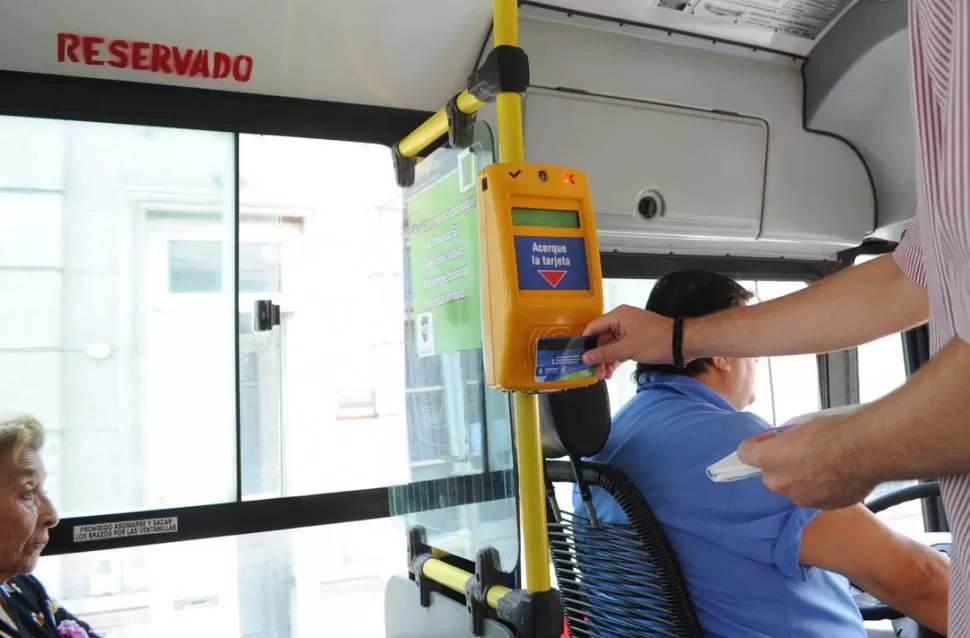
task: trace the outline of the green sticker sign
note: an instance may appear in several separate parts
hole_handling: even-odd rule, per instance
[[[422,163],[418,168],[431,168],[426,184],[417,183],[406,197],[405,205],[410,256],[411,285],[417,352],[420,358],[482,347],[480,263],[476,178],[476,155],[469,150],[458,153],[442,148]],[[435,155],[441,153],[447,161],[434,165]]]

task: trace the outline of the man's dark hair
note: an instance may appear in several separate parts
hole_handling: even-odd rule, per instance
[[[730,277],[714,272],[702,270],[684,270],[670,273],[659,279],[653,288],[647,301],[645,308],[660,315],[672,318],[681,317],[688,318],[702,316],[743,305],[752,298],[752,293],[744,288]],[[682,369],[668,364],[638,364],[633,379],[639,384],[646,380],[646,376],[653,372],[663,372],[695,376],[704,372],[711,363],[711,358],[693,360]]]

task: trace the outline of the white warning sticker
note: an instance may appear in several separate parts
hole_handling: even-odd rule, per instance
[[[166,518],[157,518],[119,521],[104,523],[73,526],[73,538],[75,542],[82,542],[124,537],[139,536],[178,532],[178,517],[168,517]]]
[[[762,27],[784,34],[814,40],[854,0],[701,0],[692,10],[696,15],[724,19],[739,24]]]

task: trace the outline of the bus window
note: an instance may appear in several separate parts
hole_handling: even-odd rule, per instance
[[[814,355],[798,355],[794,356],[759,358],[755,401],[748,409],[774,425],[779,425],[796,416],[821,409],[818,366],[818,358]],[[739,282],[755,295],[754,302],[767,301],[806,288],[805,282],[760,280]]]
[[[906,375],[903,342],[901,334],[893,334],[858,347],[859,401],[863,403],[871,402],[888,394],[905,383]]]
[[[813,355],[761,358],[758,363],[756,393],[756,400],[748,409],[772,424],[779,425],[792,417],[820,409],[819,380],[817,358]],[[605,306],[611,308],[623,304],[640,307],[644,305],[656,280],[652,279],[612,279],[604,280]],[[613,414],[635,394],[636,387],[632,378],[635,368],[635,363],[627,362],[618,369],[608,385]],[[757,300],[765,301],[803,288],[806,284],[802,282],[760,280],[739,282],[754,294]]]
[[[0,316],[0,409],[33,412],[50,431],[45,449],[49,491],[63,518],[60,530],[76,529],[70,519],[85,515],[126,515],[150,509],[215,506],[412,484],[424,478],[476,477],[513,467],[507,402],[484,390],[480,349],[408,362],[403,245],[400,200],[386,146],[374,144],[0,116],[0,298],[17,305]],[[84,542],[41,559],[37,574],[52,593],[107,637],[136,638],[165,631],[179,635],[275,637],[318,635],[322,616],[334,635],[383,636],[383,593],[386,576],[404,571],[404,522],[386,518],[262,533],[86,552]],[[473,558],[484,534],[503,549],[503,558],[514,566],[518,553],[515,499],[471,500],[440,518],[442,530]],[[280,306],[280,325],[270,331],[253,330],[254,305],[262,299]],[[407,423],[416,418],[428,426],[412,432]]]
[[[605,309],[609,310],[624,304],[636,307],[644,306],[656,279],[632,279],[604,278],[603,282],[604,302]],[[610,400],[611,410],[614,414],[636,394],[636,384],[633,378],[636,365],[634,362],[624,362],[615,372],[612,378],[607,384]]]

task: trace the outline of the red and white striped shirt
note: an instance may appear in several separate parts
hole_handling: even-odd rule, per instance
[[[894,255],[896,262],[910,278],[929,289],[931,347],[933,354],[955,337],[970,343],[970,76],[970,0],[909,0],[909,21],[913,98],[917,135],[917,211]],[[951,569],[949,637],[970,638],[970,475],[943,478],[942,483],[943,498],[954,541]]]

